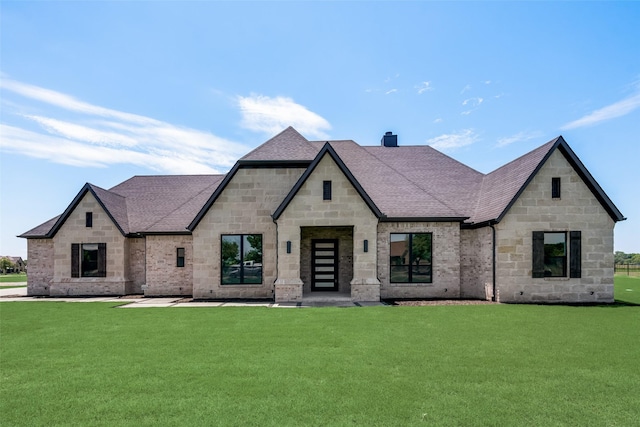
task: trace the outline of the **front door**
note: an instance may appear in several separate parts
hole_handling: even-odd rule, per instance
[[[312,278],[311,291],[338,291],[338,239],[314,239],[312,242],[312,261],[311,272]]]

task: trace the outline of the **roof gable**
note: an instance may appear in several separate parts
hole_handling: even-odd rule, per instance
[[[473,226],[480,226],[500,222],[556,149],[560,151],[585,183],[614,221],[620,221],[625,219],[568,145],[562,136],[558,137],[486,175],[483,179],[475,210],[470,220]]]
[[[380,218],[384,215],[378,208],[338,155],[331,145],[327,141],[324,145],[311,164],[298,180],[284,200],[276,210],[272,216],[274,220],[278,219],[313,172],[325,155],[329,155],[350,183],[356,190],[362,199],[376,217]]]
[[[124,197],[88,183],[86,183],[61,216],[57,220],[52,227],[46,234],[46,237],[52,238],[62,226],[87,193],[91,193],[101,207],[107,214],[110,219],[123,236],[128,233],[128,222],[126,218],[126,202]],[[119,223],[116,217],[121,221]]]
[[[280,161],[293,160],[310,160],[314,159],[318,151],[312,144],[292,127],[288,127],[283,131],[269,140],[262,144],[239,160],[244,161],[256,160],[265,161],[276,160]]]

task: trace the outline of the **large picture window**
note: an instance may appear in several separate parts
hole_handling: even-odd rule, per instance
[[[222,285],[243,284],[262,284],[262,235],[258,234],[251,234],[249,235],[223,235],[221,247],[222,277]]]
[[[537,231],[533,233],[533,278],[554,277],[567,277],[567,265],[569,259],[569,277],[573,278],[577,278],[581,277],[581,231],[571,231],[569,234],[569,243],[567,240],[567,232],[549,232]]]
[[[71,269],[72,277],[106,277],[106,243],[90,243],[86,244],[72,244]]]
[[[391,283],[432,283],[432,233],[392,233],[390,236],[390,279]]]

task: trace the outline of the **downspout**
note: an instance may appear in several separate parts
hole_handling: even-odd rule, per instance
[[[274,281],[272,293],[273,294],[272,296],[275,303],[275,284],[278,279],[279,275],[279,266],[278,262],[279,258],[279,241],[278,224],[276,220],[272,217],[276,230],[276,277]]]
[[[497,301],[496,284],[496,231],[494,225],[496,223],[489,222],[489,226],[491,227],[492,231],[492,295],[492,301],[495,302]]]

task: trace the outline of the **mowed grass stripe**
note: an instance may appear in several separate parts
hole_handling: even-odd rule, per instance
[[[640,415],[636,390],[640,390],[640,327],[640,306],[593,307],[537,306],[516,305],[291,309],[244,308],[119,310],[106,303],[3,303],[1,307],[1,425],[425,425],[637,425]]]

